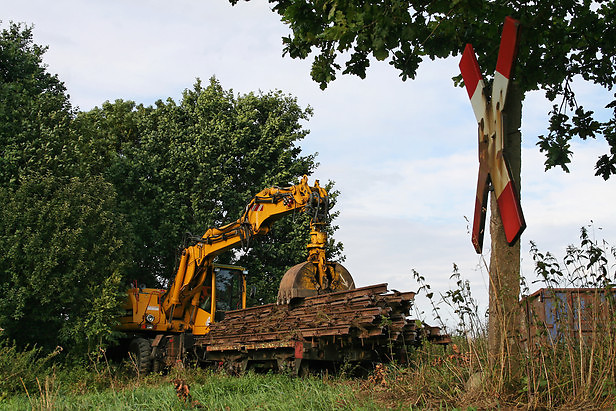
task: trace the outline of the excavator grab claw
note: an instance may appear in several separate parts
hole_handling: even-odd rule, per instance
[[[306,297],[340,291],[351,290],[355,288],[354,280],[348,270],[340,264],[335,262],[330,262],[326,263],[326,279],[321,285],[318,280],[318,265],[310,261],[306,261],[290,268],[283,277],[280,283],[277,301],[280,304],[286,304],[290,303],[292,299]]]

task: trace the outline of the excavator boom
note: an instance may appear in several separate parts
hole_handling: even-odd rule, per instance
[[[159,321],[156,328],[171,332],[191,332],[196,335],[206,333],[210,330],[201,322],[214,322],[214,306],[208,310],[200,307],[204,294],[213,299],[212,292],[216,289],[210,282],[214,275],[212,270],[214,258],[225,251],[241,246],[247,247],[254,236],[267,234],[275,221],[290,213],[303,211],[311,216],[311,241],[308,245],[308,261],[294,267],[286,274],[278,296],[279,302],[289,302],[292,298],[354,288],[354,283],[348,272],[340,264],[326,262],[325,253],[327,236],[324,230],[327,222],[327,214],[329,209],[328,194],[317,182],[311,187],[305,175],[299,184],[284,188],[273,187],[262,190],[248,203],[241,217],[236,221],[221,227],[210,228],[192,245],[183,250],[178,269],[167,291],[154,289],[148,298],[148,304],[139,304],[135,297],[132,302],[133,310],[132,316],[127,316],[122,323],[122,329],[128,330],[141,328],[149,311],[157,311]],[[136,297],[140,294],[133,292]]]

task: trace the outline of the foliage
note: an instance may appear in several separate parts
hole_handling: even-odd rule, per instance
[[[92,136],[90,140],[103,142],[104,150],[116,150],[117,156],[111,156],[104,174],[114,185],[119,195],[122,209],[134,228],[137,269],[133,277],[149,284],[163,283],[173,275],[179,250],[190,241],[190,233],[198,235],[213,226],[221,226],[239,218],[250,199],[264,188],[277,185],[284,186],[294,183],[302,174],[310,174],[315,167],[314,156],[303,156],[296,143],[308,133],[300,127],[300,121],[307,119],[312,111],[298,107],[296,99],[279,92],[240,95],[235,96],[231,90],[225,90],[213,77],[205,88],[198,79],[191,90],[185,90],[181,101],[158,101],[154,108],[119,100],[79,115],[77,120],[84,134]],[[293,215],[275,224],[273,236],[253,241],[253,247],[244,253],[229,253],[218,258],[223,263],[238,262],[247,267],[251,275],[251,284],[257,284],[260,299],[276,298],[269,285],[277,284],[290,262],[305,259],[305,246],[308,241],[308,229],[302,224],[296,224]]]
[[[457,280],[457,288],[441,295],[441,303],[450,306],[461,319],[451,344],[445,348],[427,343],[410,351],[406,364],[377,365],[367,379],[348,379],[332,376],[294,378],[281,374],[258,375],[250,372],[238,377],[200,369],[173,369],[168,376],[155,375],[139,380],[128,377],[129,369],[100,362],[88,370],[79,367],[39,368],[40,376],[31,380],[27,396],[12,389],[6,392],[7,398],[0,402],[0,409],[18,409],[48,404],[53,408],[70,409],[97,408],[108,409],[125,408],[184,409],[190,405],[178,399],[171,383],[173,378],[182,378],[190,387],[190,399],[209,408],[326,409],[479,409],[514,408],[548,409],[612,409],[616,404],[615,368],[616,349],[614,300],[608,315],[590,315],[587,327],[592,333],[591,338],[579,338],[568,329],[563,329],[563,340],[556,343],[547,339],[530,341],[517,335],[510,338],[520,345],[519,377],[514,379],[504,378],[502,363],[489,358],[484,319],[480,318],[476,303],[470,295],[468,286],[454,265],[453,278]],[[565,285],[591,287],[610,287],[615,278],[614,265],[616,251],[607,242],[594,240],[591,229],[583,227],[580,246],[569,246],[562,264],[553,257],[544,265],[548,253],[541,253],[536,246],[533,252],[538,272],[547,271],[544,286],[551,287]],[[21,358],[43,358],[35,351],[21,354],[6,346],[0,350],[0,372],[14,355],[18,364],[27,365]],[[548,330],[538,322],[538,337],[545,337]],[[429,292],[431,287],[422,282],[422,290]],[[556,263],[564,268],[551,272]],[[419,274],[413,273],[419,281],[423,281]]]
[[[596,404],[603,408],[612,402],[616,392],[615,379],[616,337],[614,333],[616,322],[616,300],[613,287],[616,281],[616,248],[610,246],[608,242],[594,239],[591,226],[581,228],[580,246],[568,246],[561,264],[553,254],[540,252],[535,243],[531,247],[531,254],[535,263],[537,276],[549,294],[559,287],[582,288],[594,290],[592,294],[587,294],[584,303],[573,293],[566,300],[555,297],[551,303],[554,328],[548,328],[534,311],[529,310],[527,319],[528,328],[535,331],[535,335],[529,335],[528,365],[524,381],[526,385],[523,391],[549,407],[563,404],[563,398],[571,397],[582,403]],[[541,367],[532,366],[537,362],[541,363]]]
[[[0,34],[0,187],[16,187],[21,179],[28,176],[34,171],[44,174],[48,172],[58,175],[74,175],[79,163],[76,159],[76,146],[72,140],[70,125],[73,113],[64,84],[54,75],[48,73],[42,61],[42,57],[47,48],[32,43],[32,28],[11,23],[8,28],[3,28]]]
[[[41,347],[27,348],[23,350],[19,350],[14,343],[10,344],[5,341],[0,341],[0,403],[7,397],[23,392],[24,388],[29,389],[35,389],[37,378],[43,378],[51,373],[50,360],[60,352],[57,350],[47,355],[43,355]]]
[[[176,258],[191,236],[185,233],[201,234],[211,226],[219,226],[238,219],[248,201],[264,187],[289,184],[315,169],[314,155],[303,156],[297,143],[308,133],[300,124],[311,116],[311,108],[301,108],[295,98],[277,91],[236,95],[213,78],[204,87],[198,79],[193,88],[184,91],[180,103],[169,99],[148,107],[129,101],[106,102],[89,112],[78,112],[72,108],[64,84],[43,64],[44,47],[34,44],[30,27],[12,23],[0,32],[0,256],[0,327],[4,328],[3,338],[14,340],[18,349],[33,344],[50,353],[58,344],[74,355],[84,357],[115,338],[113,329],[124,287],[132,278],[153,286],[162,285],[174,274]],[[259,289],[257,300],[268,301],[276,297],[270,286],[278,282],[295,257],[305,259],[308,231],[301,216],[299,224],[290,216],[278,224],[274,236],[254,243],[255,247],[243,253],[229,253],[219,257],[222,263],[238,261],[247,267]],[[339,258],[343,246],[332,239],[331,258]]]
[[[550,101],[561,99],[563,103],[555,105],[552,111],[548,136],[540,136],[539,149],[546,154],[546,169],[559,166],[566,170],[571,157],[570,142],[574,135],[584,140],[603,134],[611,150],[600,157],[596,164],[596,174],[606,179],[616,173],[616,111],[610,120],[602,122],[577,103],[571,85],[573,79],[580,78],[611,91],[616,81],[616,1],[571,0],[555,2],[548,0],[514,2],[506,1],[456,0],[452,1],[372,0],[359,2],[332,0],[307,1],[269,0],[274,9],[293,32],[283,39],[283,54],[303,59],[313,54],[311,76],[322,88],[335,79],[338,72],[364,77],[372,59],[389,62],[398,71],[403,80],[415,78],[420,63],[426,58],[444,58],[462,53],[466,43],[473,43],[481,68],[495,67],[502,25],[505,16],[511,16],[521,21],[523,29],[518,58],[518,81],[523,92],[542,88]],[[616,110],[616,99],[606,106]],[[240,0],[229,0],[234,5]]]
[[[127,247],[127,234],[124,222],[116,211],[116,198],[112,187],[99,177],[66,179],[59,176],[35,176],[24,180],[16,191],[0,188],[0,281],[0,327],[5,329],[3,337],[14,340],[22,347],[30,343],[51,350],[59,344],[69,351],[83,352],[109,340],[123,289],[120,273],[127,267],[130,257]]]
[[[549,292],[557,287],[586,288],[597,290],[593,304],[579,302],[573,293],[570,301],[554,298],[548,324],[525,304],[520,304],[520,334],[507,336],[509,342],[518,346],[519,358],[489,358],[485,320],[480,313],[467,285],[455,267],[453,276],[457,281],[457,288],[442,294],[439,302],[435,303],[435,310],[441,305],[449,306],[459,320],[453,336],[453,343],[445,356],[439,356],[429,347],[423,347],[412,357],[413,369],[392,369],[388,371],[381,399],[395,392],[403,392],[420,402],[414,405],[431,408],[443,405],[442,400],[449,406],[464,407],[470,406],[484,409],[518,407],[555,409],[590,408],[613,408],[616,403],[615,369],[616,345],[614,332],[616,324],[616,308],[613,285],[616,280],[616,249],[604,241],[594,240],[591,227],[582,227],[579,246],[569,245],[561,262],[551,253],[541,252],[534,243],[530,252],[535,262],[538,280]],[[421,276],[414,272],[415,277],[422,285],[422,290],[429,291]],[[522,281],[523,293],[529,294],[527,278]],[[518,367],[503,367],[506,361],[516,362]],[[584,336],[580,333],[581,326],[575,319],[583,322]],[[578,317],[572,313],[582,311],[582,316]]]
[[[548,252],[544,253],[540,251],[535,243],[531,242],[530,252],[535,264],[535,271],[539,279],[534,282],[541,282],[548,288],[562,287],[585,288],[613,288],[616,283],[616,271],[610,272],[610,268],[614,270],[616,259],[616,247],[611,247],[607,241],[597,241],[589,231],[593,229],[593,225],[586,227],[582,227],[580,234],[580,248],[570,244],[566,250],[562,265],[552,253]]]
[[[414,269],[411,271],[413,279],[421,286],[417,289],[417,294],[424,292],[429,301],[432,308],[432,314],[434,318],[443,329],[447,329],[445,322],[440,313],[442,306],[448,306],[458,321],[454,332],[460,335],[464,335],[470,333],[474,337],[478,337],[482,336],[484,330],[483,321],[479,313],[479,305],[472,295],[469,281],[462,278],[457,265],[453,264],[453,272],[449,279],[456,281],[457,288],[449,290],[439,296],[435,296],[431,290],[431,286],[426,282],[424,277]]]

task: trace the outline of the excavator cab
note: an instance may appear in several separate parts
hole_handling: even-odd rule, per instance
[[[198,335],[206,334],[209,330],[209,324],[223,319],[226,311],[246,308],[246,277],[247,271],[243,267],[213,263],[208,269],[200,291],[195,290],[194,297],[189,299],[191,307],[176,311],[182,316],[173,316],[173,311],[163,311],[161,301],[165,295],[166,290],[137,287],[128,290],[127,300],[124,305],[126,313],[120,320],[121,324],[118,328],[124,331],[134,331],[150,333],[157,332],[183,332],[189,330]]]
[[[214,298],[212,298],[212,306],[211,310],[215,322],[224,319],[225,313],[229,311],[246,308],[246,276],[247,272],[243,267],[227,265],[214,264],[213,271],[212,289],[214,290]]]

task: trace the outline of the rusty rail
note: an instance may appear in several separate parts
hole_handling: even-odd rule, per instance
[[[364,347],[376,348],[389,344],[390,350],[393,343],[400,346],[415,342],[422,337],[446,344],[447,338],[441,338],[439,327],[417,327],[414,320],[407,320],[416,293],[410,292],[388,292],[386,283],[328,294],[303,298],[284,305],[271,304],[227,312],[224,320],[211,325],[209,334],[195,343],[207,347],[207,351],[224,351],[225,347],[235,350],[240,350],[265,344],[269,347],[291,346],[293,342],[309,343],[316,346],[335,342],[341,346],[356,348],[360,350]]]

